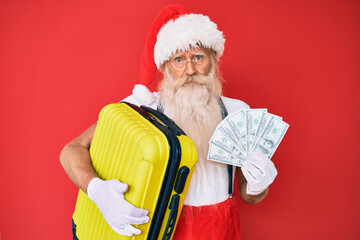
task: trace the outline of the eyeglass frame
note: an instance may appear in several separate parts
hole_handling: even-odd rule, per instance
[[[196,69],[198,70],[198,67],[200,67],[207,63],[207,60],[209,60],[211,64],[211,59],[210,52],[206,49],[205,49],[198,52],[196,52],[192,55],[190,61],[187,57],[183,57],[185,56],[180,54],[179,53],[174,56],[168,60],[168,62],[172,69],[178,72],[184,72],[186,69],[188,63],[191,62]],[[175,66],[174,68],[174,63],[176,59],[182,59],[183,61],[183,66],[179,67]],[[196,62],[196,58],[198,57],[200,56],[205,60],[200,63]]]

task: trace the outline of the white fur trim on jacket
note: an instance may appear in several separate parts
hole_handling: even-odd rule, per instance
[[[158,68],[174,54],[179,50],[184,51],[188,50],[192,47],[197,47],[200,43],[203,47],[212,49],[217,53],[217,57],[220,58],[223,53],[225,40],[222,32],[218,30],[217,25],[206,16],[199,14],[188,14],[180,17],[174,20],[171,20],[164,25],[160,30],[157,36],[157,40],[154,49],[154,60],[157,67]]]
[[[138,101],[142,105],[148,105],[152,104],[155,100],[155,99],[153,95],[146,86],[140,84],[136,84],[134,87],[133,91],[132,91],[134,96]]]

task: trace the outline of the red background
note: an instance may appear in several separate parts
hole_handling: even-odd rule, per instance
[[[227,40],[222,69],[226,82],[224,86],[225,95],[246,101],[252,108],[267,107],[270,112],[284,117],[290,128],[273,158],[279,173],[266,199],[258,205],[250,205],[240,202],[243,239],[360,239],[360,199],[358,170],[360,166],[359,141],[360,33],[360,3],[355,0],[255,1],[247,0],[197,1],[185,0],[179,2],[193,11],[209,15],[224,33]],[[96,1],[14,1],[1,0],[0,5],[0,137],[0,240],[28,239],[71,239],[71,219],[78,190],[67,177],[57,158],[63,146],[97,120],[97,114],[104,105],[121,100],[129,94],[138,79],[140,58],[149,26],[160,9],[173,1],[132,1],[126,2],[114,0]]]

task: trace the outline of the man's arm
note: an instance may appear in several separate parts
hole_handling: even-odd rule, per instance
[[[244,201],[250,204],[255,204],[260,202],[264,199],[267,194],[269,190],[269,188],[265,189],[264,191],[257,195],[250,195],[246,193],[247,183],[247,181],[244,176],[242,172],[240,167],[238,167],[236,168],[237,174],[238,184],[241,196]]]
[[[87,188],[90,181],[97,176],[92,166],[90,157],[89,150],[95,130],[97,123],[96,123],[89,128],[80,135],[74,139],[64,147],[60,155],[60,160],[63,167],[65,171],[73,183],[87,194]]]

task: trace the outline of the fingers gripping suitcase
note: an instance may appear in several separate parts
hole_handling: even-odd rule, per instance
[[[137,207],[149,210],[150,221],[146,224],[136,225],[143,233],[130,237],[122,236],[113,231],[105,221],[103,216],[97,207],[83,191],[79,190],[73,218],[77,238],[81,240],[100,239],[120,240],[125,239],[171,239],[179,217],[197,158],[197,152],[194,142],[184,134],[180,128],[170,119],[164,115],[150,108],[136,106],[125,102],[105,106],[99,114],[99,118],[90,149],[90,155],[93,167],[100,178],[105,180],[117,179],[128,184],[128,190],[125,194],[125,199]]]

